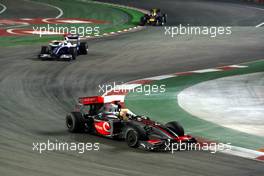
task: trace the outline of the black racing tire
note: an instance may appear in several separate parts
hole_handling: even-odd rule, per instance
[[[73,112],[69,113],[66,117],[66,126],[70,132],[74,133],[83,132],[85,131],[85,120],[81,113],[79,112]]]
[[[163,13],[162,18],[164,22],[164,24],[167,23],[167,14],[164,14]]]
[[[79,54],[83,55],[87,55],[88,46],[87,42],[81,42],[79,48]]]
[[[49,50],[48,46],[43,46],[42,45],[40,54],[49,54]]]
[[[135,124],[132,124],[132,123],[128,125],[128,127],[125,132],[125,136],[124,136],[127,143],[129,147],[136,148],[138,148],[140,144],[140,141],[144,141],[148,140],[148,136],[146,132],[143,128],[140,127]]]
[[[181,125],[177,122],[176,121],[172,121],[172,122],[167,123],[165,126],[171,130],[179,136],[184,136],[184,128],[181,126],[183,125]]]
[[[157,18],[157,24],[155,25],[160,26],[164,26],[166,22],[166,20],[164,16],[161,16]]]
[[[146,25],[146,19],[144,15],[142,18],[141,16],[140,23],[139,25],[142,26]]]
[[[145,26],[148,22],[149,18],[150,18],[148,14],[145,14],[145,15],[141,17],[140,22],[140,26]]]
[[[134,148],[138,148],[139,146],[139,142],[140,136],[137,130],[130,128],[132,129],[130,129],[127,131],[125,140],[126,140],[128,146]]]
[[[45,54],[49,54],[49,47],[47,46],[42,46],[41,49],[39,56],[38,55],[39,59],[41,59],[43,61],[47,59],[43,57],[40,57],[40,55]]]
[[[75,60],[77,56],[77,48],[76,47],[72,47],[68,49],[71,50],[69,52],[72,56],[72,60]]]

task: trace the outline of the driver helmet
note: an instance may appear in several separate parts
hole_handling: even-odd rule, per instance
[[[104,108],[105,112],[118,112],[118,106],[116,104],[110,103],[108,104],[106,104]]]

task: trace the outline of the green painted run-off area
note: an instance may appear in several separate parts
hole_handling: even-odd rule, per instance
[[[130,92],[126,98],[125,102],[127,107],[131,110],[137,114],[143,114],[161,122],[178,121],[184,126],[186,132],[195,136],[206,138],[206,139],[215,141],[228,143],[229,142],[233,145],[247,148],[252,149],[259,149],[264,147],[264,137],[260,137],[237,131],[223,127],[218,125],[198,118],[191,115],[187,112],[182,109],[178,104],[177,100],[177,96],[180,92],[186,88],[201,82],[215,79],[228,76],[245,74],[257,72],[264,72],[264,61],[258,61],[253,63],[243,64],[250,66],[247,68],[240,68],[232,70],[220,72],[202,73],[175,77],[153,82],[151,84],[161,85],[162,84],[166,85],[166,93],[158,93],[152,94],[148,96],[143,93]]]

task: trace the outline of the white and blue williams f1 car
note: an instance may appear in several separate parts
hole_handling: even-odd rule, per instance
[[[38,57],[42,60],[49,60],[47,59],[56,60],[66,60],[68,61],[75,60],[78,55],[86,55],[88,50],[88,47],[87,42],[81,42],[80,39],[79,35],[75,35],[69,34],[70,35],[66,35],[63,41],[61,41],[55,40],[50,42],[48,46],[43,46],[41,47],[41,51]]]

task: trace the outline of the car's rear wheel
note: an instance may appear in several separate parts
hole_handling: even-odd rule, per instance
[[[162,17],[159,24],[160,26],[164,26],[165,24],[164,19]]]
[[[140,26],[144,26],[146,22],[145,17],[141,17],[140,22],[139,26],[140,24]]]
[[[145,15],[141,17],[140,22],[140,26],[142,26],[146,25],[147,21],[148,21],[149,17],[146,13]]]
[[[167,24],[167,14],[163,14],[162,18],[165,25],[166,22]]]
[[[139,147],[139,135],[137,131],[133,129],[130,129],[127,133],[126,137],[126,141],[129,147],[135,148]]]
[[[157,22],[156,25],[159,26],[164,26],[165,24],[165,17],[164,16],[160,16],[157,18]]]
[[[43,46],[42,45],[40,54],[48,54],[49,53],[49,49],[48,46]]]
[[[39,55],[39,59],[44,60],[46,59],[44,57],[40,57],[40,55],[45,54],[49,54],[49,50],[48,46],[42,46],[41,49],[41,51]]]
[[[166,124],[167,129],[168,128],[178,135],[179,136],[184,136],[184,130],[182,126],[177,122],[175,121],[173,121]]]
[[[66,126],[70,132],[76,133],[77,132],[84,132],[85,128],[85,120],[81,113],[77,112],[73,112],[69,113],[66,117]]]
[[[81,42],[80,45],[79,50],[79,54],[86,55],[87,54],[88,46],[87,42]]]

